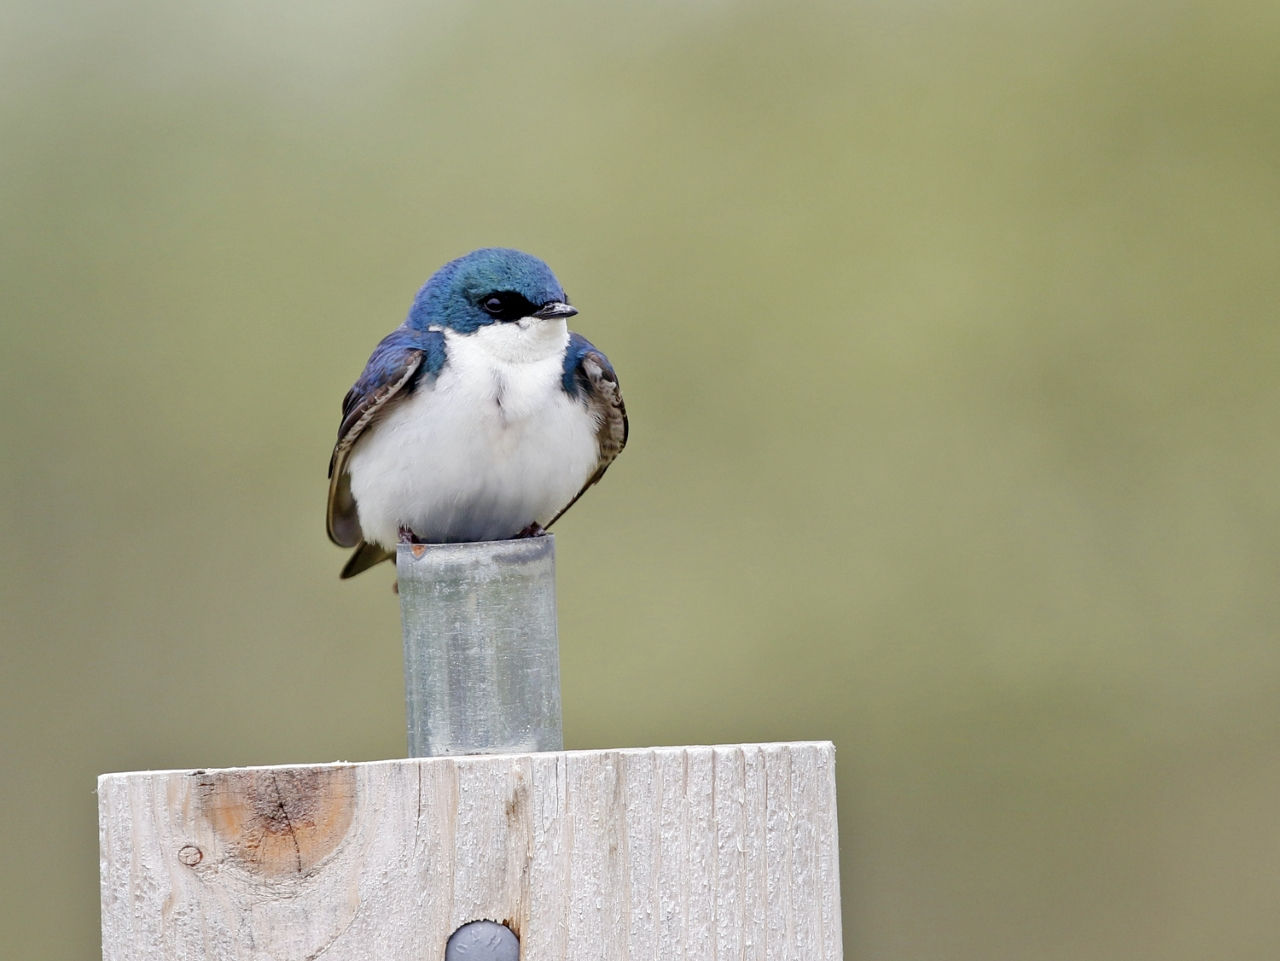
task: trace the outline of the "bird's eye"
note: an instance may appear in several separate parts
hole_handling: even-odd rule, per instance
[[[523,296],[517,293],[500,291],[488,294],[481,298],[479,307],[499,321],[513,321],[529,315],[534,309],[533,305]]]

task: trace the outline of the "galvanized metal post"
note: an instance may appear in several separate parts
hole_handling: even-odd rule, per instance
[[[554,751],[563,750],[555,592],[554,539],[550,534],[527,539],[459,544],[399,545],[396,558],[403,627],[409,757]]]

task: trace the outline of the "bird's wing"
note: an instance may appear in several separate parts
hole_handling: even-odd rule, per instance
[[[598,462],[595,470],[579,492],[544,526],[549,527],[574,505],[586,490],[601,479],[609,466],[625,446],[628,436],[628,420],[616,373],[606,357],[584,338],[575,333],[570,335],[570,342],[565,356],[563,386],[566,391],[583,402],[597,419]]]
[[[388,409],[391,404],[413,392],[425,373],[437,374],[444,362],[443,335],[438,331],[418,332],[401,327],[385,338],[375,349],[361,376],[343,399],[341,423],[329,466],[329,487],[326,518],[328,535],[331,541],[342,547],[357,547],[366,552],[346,469],[346,463],[352,449],[364,430]]]

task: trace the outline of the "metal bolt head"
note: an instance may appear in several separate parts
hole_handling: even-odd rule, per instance
[[[493,921],[479,920],[462,925],[449,937],[445,951],[445,961],[519,961],[519,939],[507,926]]]

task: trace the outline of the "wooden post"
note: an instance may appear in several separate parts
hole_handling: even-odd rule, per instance
[[[402,545],[397,556],[404,636],[409,759],[356,764],[108,774],[98,780],[104,961],[551,961],[707,959],[833,961],[841,957],[834,751],[830,742],[565,752],[562,747],[552,536],[524,540],[452,545]]]
[[[107,774],[99,782],[104,961],[268,961],[409,961],[441,961],[449,935],[469,921],[502,921],[518,936],[521,961],[668,961],[676,958],[837,961],[841,947],[833,745],[819,742],[426,758],[355,764]]]

